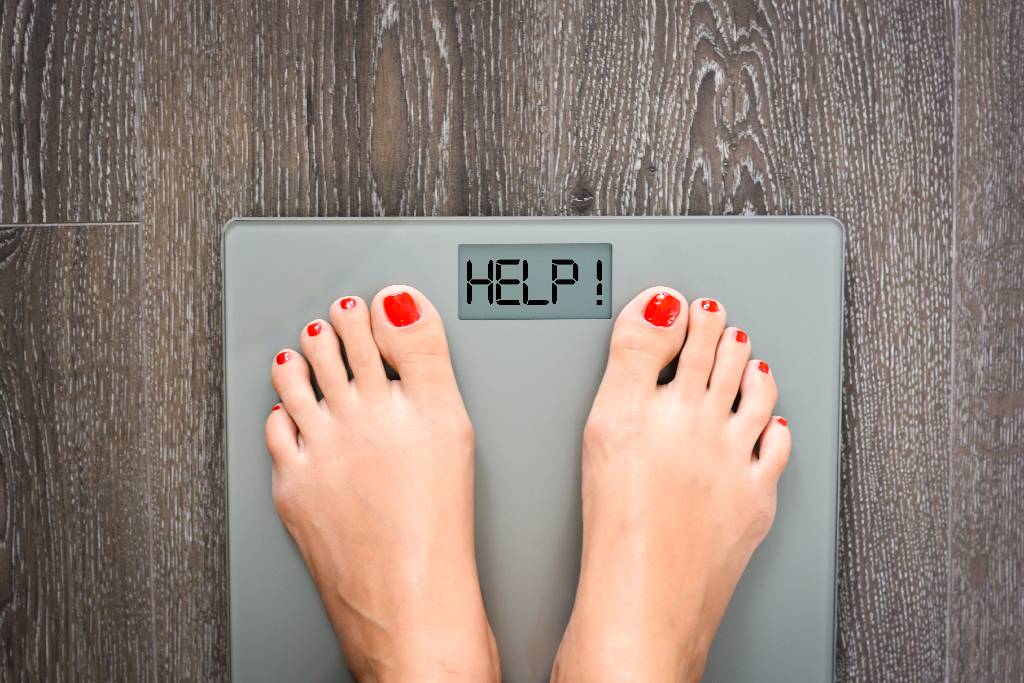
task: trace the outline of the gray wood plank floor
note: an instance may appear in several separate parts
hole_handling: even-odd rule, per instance
[[[137,218],[134,105],[137,77],[135,66],[135,37],[132,27],[134,9],[131,1],[56,0],[44,2],[5,0],[0,5],[0,149],[0,222],[97,222],[128,221]]]
[[[234,215],[834,214],[846,224],[848,252],[837,672],[840,680],[1024,680],[1024,275],[1024,6],[1014,0],[803,3],[795,0],[537,0],[407,3],[331,0],[195,4],[126,0],[3,1],[0,14],[0,680],[219,680],[226,677],[226,608],[221,386],[219,230]]]
[[[130,225],[0,227],[0,492],[3,508],[3,535],[0,539],[0,618],[2,678],[29,680],[108,679],[130,680],[146,677],[152,646],[152,570],[149,547],[151,539],[143,436],[145,425],[139,228]]]
[[[953,368],[950,516],[949,676],[955,680],[1024,680],[1024,399],[1024,195],[1024,94],[1019,87],[1006,88],[1000,84],[1024,81],[1024,5],[989,1],[966,4],[960,16],[957,171],[955,226]]]

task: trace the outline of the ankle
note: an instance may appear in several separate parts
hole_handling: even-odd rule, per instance
[[[552,670],[551,683],[676,683],[680,681],[696,683],[700,681],[704,668],[704,657],[694,658],[698,661],[688,661],[667,653],[656,655],[649,654],[646,648],[637,648],[627,653],[620,651],[598,651],[587,649],[579,652],[571,651],[559,653]]]
[[[429,632],[405,631],[384,639],[376,638],[362,644],[350,642],[349,664],[358,681],[379,683],[403,682],[458,682],[487,683],[500,680],[500,666],[496,643],[489,627],[485,623],[479,628],[468,630],[454,626],[450,629],[436,629]]]
[[[493,659],[489,653],[466,653],[449,657],[432,656],[428,658],[422,658],[418,661],[407,661],[383,670],[375,672],[365,677],[358,677],[363,681],[373,681],[379,683],[497,683],[500,679],[500,669],[495,651]]]
[[[570,622],[557,654],[551,677],[552,683],[572,683],[593,681],[603,683],[661,682],[700,681],[706,661],[707,649],[698,637],[681,644],[679,639],[664,632],[657,635],[648,628],[631,626],[621,622],[603,620],[587,624],[579,622],[574,617]]]

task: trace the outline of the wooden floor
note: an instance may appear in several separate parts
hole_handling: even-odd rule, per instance
[[[2,0],[0,31],[0,680],[216,680],[226,677],[225,535],[219,238],[221,224],[235,215],[832,214],[844,221],[848,235],[837,665],[841,681],[1024,681],[1024,5],[1017,0],[655,1],[596,0],[172,2],[149,0]]]

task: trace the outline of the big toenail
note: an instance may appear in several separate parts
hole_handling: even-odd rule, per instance
[[[748,335],[742,330],[736,330],[734,334],[735,340],[740,343],[746,343],[748,340]]]
[[[275,411],[277,411],[281,409],[281,405],[279,404],[275,404],[272,408],[272,412]]]
[[[714,300],[709,299],[705,299],[700,303],[700,308],[705,311],[714,313],[719,311],[720,309],[718,302]]]
[[[291,353],[287,351],[282,351],[277,354],[276,358],[276,362],[279,366],[285,363],[291,358]]]
[[[385,313],[392,324],[397,327],[403,327],[411,324],[417,321],[421,316],[420,311],[413,297],[408,292],[401,292],[384,297],[383,305]]]
[[[787,426],[788,424],[788,420],[787,422],[786,418],[780,416],[776,418],[776,420],[779,424],[783,426]]]
[[[346,310],[352,309],[356,306],[357,302],[355,298],[351,297],[344,297],[339,301],[339,305],[341,309]]]
[[[758,370],[759,370],[763,373],[769,373],[769,365],[764,361],[759,361],[757,365]]]
[[[322,329],[322,325],[319,321],[315,321],[309,324],[308,324],[306,329],[308,336],[312,336],[311,337],[319,335]]]
[[[681,307],[680,301],[669,293],[663,292],[659,292],[650,299],[644,310],[643,315],[646,320],[653,325],[660,327],[669,327],[674,323],[680,313]]]

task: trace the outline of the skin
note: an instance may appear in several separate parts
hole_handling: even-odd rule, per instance
[[[273,461],[273,497],[278,514],[302,553],[353,673],[360,681],[484,681],[500,679],[497,651],[482,603],[475,558],[473,523],[473,432],[456,384],[440,317],[425,296],[408,286],[380,291],[370,305],[353,297],[351,309],[334,302],[319,334],[311,335],[308,325],[301,335],[301,349],[312,368],[325,399],[316,401],[306,363],[293,349],[287,362],[273,364],[271,378],[284,406],[271,412],[266,425],[267,442]],[[382,305],[387,295],[408,291],[419,309],[420,319],[401,328],[390,323]],[[400,382],[387,379],[381,356],[402,376]],[[344,344],[353,379],[348,378],[339,348],[338,336]]]
[[[720,303],[702,299],[687,308],[681,293],[661,286],[641,293],[621,311],[613,333],[607,369],[584,431],[582,490],[584,533],[581,572],[574,608],[552,674],[553,681],[699,681],[711,642],[742,571],[771,526],[775,514],[777,482],[788,460],[791,438],[785,422],[771,415],[778,393],[768,366],[750,358],[750,341],[736,328],[726,328],[726,312]],[[681,302],[679,317],[669,326],[650,324],[642,314],[649,300],[662,292]],[[681,351],[679,366],[673,381],[659,387],[658,373]],[[738,391],[741,397],[736,412],[731,410]]]
[[[267,444],[273,459],[273,498],[280,517],[302,552],[354,675],[362,681],[484,681],[500,679],[498,654],[481,599],[473,541],[473,433],[456,384],[440,317],[427,299],[412,287],[388,287],[369,304],[351,297],[352,306],[330,305],[330,320],[301,332],[302,355],[290,348],[272,364],[271,379],[283,402],[267,417]],[[750,358],[750,340],[727,327],[724,307],[701,299],[688,308],[679,292],[662,286],[641,293],[622,310],[615,324],[607,368],[584,434],[582,485],[584,532],[581,572],[574,609],[551,674],[554,681],[675,681],[700,679],[711,641],[741,573],[773,522],[777,483],[790,451],[790,433],[783,419],[772,416],[777,390],[768,365]],[[397,327],[385,313],[385,301],[400,291],[410,294],[419,318]],[[682,349],[675,380],[659,387],[656,377]],[[325,398],[316,401],[305,357]],[[398,371],[401,380],[387,379],[381,357]],[[343,342],[353,378],[349,380],[337,339]]]

